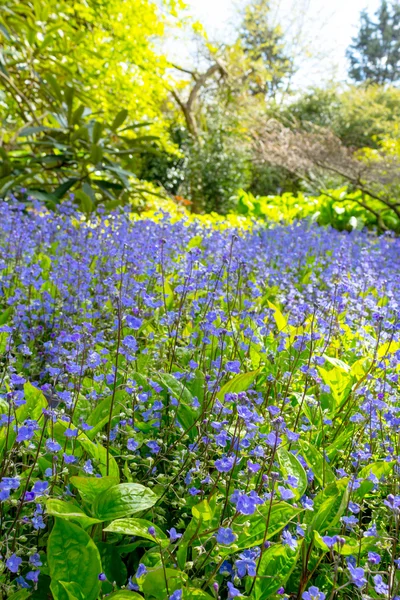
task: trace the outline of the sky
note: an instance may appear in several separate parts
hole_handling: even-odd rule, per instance
[[[298,67],[296,82],[300,87],[325,83],[334,78],[339,81],[345,81],[347,72],[346,49],[357,32],[360,12],[365,8],[372,14],[380,4],[380,0],[272,0],[275,4],[272,17],[286,29],[287,38],[307,51],[307,56]],[[242,0],[186,0],[192,15],[202,23],[211,39],[227,41],[233,37],[235,24],[238,20],[237,14],[241,7],[246,3]]]

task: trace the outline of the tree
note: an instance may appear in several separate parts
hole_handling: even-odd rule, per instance
[[[389,2],[382,0],[379,9],[375,12],[376,21],[365,10],[361,13],[359,33],[347,51],[347,57],[350,63],[349,76],[357,82],[372,82],[380,85],[397,82],[400,78],[400,3],[396,0]]]
[[[167,93],[163,80],[167,65],[166,58],[155,49],[155,39],[163,35],[165,18],[155,3],[149,0],[29,0],[19,3],[14,0],[0,0],[0,118],[2,122],[0,157],[0,197],[23,186],[28,188],[30,194],[55,203],[73,191],[83,204],[86,211],[104,201],[111,203],[128,200],[133,189],[140,190],[135,177],[137,157],[146,152],[154,152],[155,139],[161,136],[164,143],[168,144],[167,123],[162,113]]]
[[[293,62],[286,53],[282,30],[279,26],[272,25],[270,21],[270,0],[253,0],[245,7],[241,25],[239,29],[239,36],[238,41],[244,53],[247,63],[244,75],[250,92],[255,95],[262,94],[263,96],[274,95],[284,80],[293,71]]]
[[[400,135],[381,142],[379,149],[367,149],[355,153],[342,144],[341,140],[329,129],[308,123],[307,128],[300,125],[290,128],[275,120],[260,122],[253,132],[254,160],[279,166],[307,182],[321,193],[329,196],[329,188],[346,185],[350,191],[359,191],[359,198],[352,195],[351,199],[376,217],[379,227],[385,230],[386,224],[394,220],[398,228],[400,221],[400,180],[399,176],[400,164]],[[348,197],[344,194],[342,200]]]

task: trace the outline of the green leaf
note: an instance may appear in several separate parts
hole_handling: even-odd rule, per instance
[[[343,479],[336,483],[330,484],[321,492],[316,497],[314,501],[315,505],[314,508],[315,514],[310,516],[312,520],[307,533],[317,530],[322,536],[336,525],[346,509],[349,492],[347,485],[349,480]]]
[[[192,514],[195,519],[200,520],[207,522],[212,520],[214,513],[211,506],[206,499],[196,505],[192,507]]]
[[[75,194],[76,198],[80,200],[80,207],[82,211],[89,215],[92,211],[93,209],[93,205],[92,201],[88,195],[80,189],[75,192]]]
[[[101,520],[90,517],[79,507],[71,502],[67,502],[59,499],[49,499],[46,503],[47,514],[69,520],[76,521],[84,528],[86,528],[93,524],[100,523]]]
[[[292,551],[287,547],[280,545],[273,545],[264,552],[261,559],[258,571],[258,575],[251,598],[255,600],[266,600],[276,594],[277,590],[285,584],[296,564],[298,556],[298,552]]]
[[[102,124],[100,122],[96,121],[93,126],[92,133],[92,140],[93,144],[97,144],[101,137],[102,132],[103,128]]]
[[[64,590],[66,595],[65,597],[69,600],[85,600],[81,587],[76,583],[71,583],[60,581],[59,584],[60,588]],[[64,597],[61,594],[60,598]]]
[[[8,595],[8,600],[25,600],[31,596],[31,592],[25,589],[22,589],[20,590],[9,596]]]
[[[312,469],[317,480],[321,486],[334,482],[336,478],[332,470],[327,461],[319,451],[310,443],[304,440],[300,440],[299,443],[301,449],[301,453],[310,467]]]
[[[107,596],[107,600],[143,600],[143,596],[140,595],[135,592],[133,592],[126,590],[120,590]]]
[[[270,514],[269,513],[269,505],[264,505],[260,506],[257,512],[249,517],[241,517],[235,521],[232,526],[234,530],[238,535],[236,546],[241,550],[261,544],[264,539],[266,525],[269,514],[268,532],[265,538],[267,540],[277,534],[293,519],[304,510],[301,508],[297,508],[285,502],[281,502],[272,504]],[[231,552],[227,548],[226,552]],[[248,522],[248,525],[243,525]]]
[[[80,433],[77,440],[83,448],[94,460],[98,462],[98,466],[100,471],[103,476],[107,475],[107,453],[106,449],[102,445],[93,443],[88,437],[81,433]],[[113,456],[110,453],[109,458],[109,471],[108,475],[117,479],[120,480],[119,468]]]
[[[106,520],[112,520],[122,518],[138,512],[140,512],[152,507],[158,501],[158,496],[151,490],[139,484],[133,483],[126,483],[117,485],[98,495],[93,502],[93,512],[99,519]]]
[[[247,391],[257,377],[259,371],[255,370],[247,373],[239,374],[225,384],[217,394],[217,398],[220,400],[224,400],[225,395],[229,393],[238,393],[243,391]]]
[[[58,187],[55,189],[53,193],[56,198],[61,199],[65,194],[73,185],[79,181],[79,179],[77,178],[70,178],[63,183]]]
[[[281,331],[285,330],[287,326],[287,319],[282,313],[279,308],[270,301],[268,301],[269,308],[273,310],[274,312],[274,317],[278,330]]]
[[[213,600],[213,597],[208,594],[202,590],[198,588],[196,588],[188,587],[183,590],[183,596],[184,600],[189,600],[193,598],[200,600]]]
[[[66,593],[59,582],[64,582],[79,585],[86,600],[97,600],[100,589],[100,583],[97,577],[102,570],[99,552],[94,542],[82,528],[63,519],[56,518],[54,526],[48,540],[47,555],[51,581],[51,589],[55,600],[64,600]]]
[[[7,308],[0,314],[0,326],[4,325],[9,322],[13,313],[13,307],[11,306]]]
[[[189,436],[193,438],[196,432],[192,426],[198,416],[195,410],[191,406],[193,399],[193,397],[189,390],[179,381],[172,375],[164,372],[158,379],[159,382],[164,389],[170,394],[178,399],[179,403],[176,413],[177,418],[185,430],[190,430]]]
[[[134,518],[127,518],[123,519],[119,519],[112,522],[104,531],[125,535],[142,537],[156,543],[155,538],[148,531],[149,527],[154,527],[156,534],[157,543],[160,542],[164,546],[169,545],[169,540],[162,530],[151,522],[144,519]]]
[[[292,490],[295,494],[297,499],[304,495],[308,484],[306,472],[296,456],[282,447],[277,449],[277,455],[283,474],[287,478],[290,474],[298,479],[298,484],[297,488],[292,488]]]
[[[186,574],[180,571],[169,568],[164,569],[160,567],[153,569],[148,569],[148,572],[142,584],[143,591],[146,597],[153,597],[159,599],[163,599],[167,597],[166,579],[167,579],[169,594],[170,594],[177,590],[182,588],[187,578]]]
[[[119,478],[109,476],[105,476],[100,478],[94,477],[71,476],[70,481],[79,491],[83,499],[89,503],[92,503],[99,494],[118,484],[119,482]]]
[[[351,390],[353,382],[353,376],[349,374],[339,365],[328,371],[319,366],[319,371],[323,379],[325,384],[329,385],[333,397],[338,408],[346,400]]]
[[[126,119],[128,115],[128,111],[125,109],[121,109],[118,113],[114,119],[114,120],[111,126],[112,131],[116,131],[119,129]]]
[[[119,553],[115,551],[115,546],[112,544],[102,542],[98,542],[97,545],[100,555],[102,563],[102,570],[106,575],[108,581],[102,583],[102,591],[108,593],[113,591],[113,585],[109,582],[116,582],[119,587],[125,584],[127,579],[127,569]]]

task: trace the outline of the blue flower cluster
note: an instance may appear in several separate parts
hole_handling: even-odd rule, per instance
[[[226,598],[332,600],[361,596],[392,600],[400,597],[400,394],[400,241],[388,235],[376,237],[364,232],[340,233],[306,224],[243,232],[202,226],[199,222],[174,221],[164,214],[157,220],[136,220],[123,211],[85,221],[66,203],[57,215],[34,203],[32,208],[4,202],[0,209],[0,549],[0,593],[6,597],[21,588],[40,597],[80,597],[92,600],[123,589],[146,599]]]

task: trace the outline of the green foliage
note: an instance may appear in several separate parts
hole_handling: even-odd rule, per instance
[[[382,224],[388,229],[400,232],[400,220],[394,212],[380,201],[368,197],[360,192],[348,192],[346,188],[328,190],[319,196],[314,196],[299,192],[295,195],[290,193],[285,193],[280,196],[254,197],[251,193],[240,190],[238,196],[237,212],[242,215],[251,216],[271,222],[290,224],[297,220],[308,218],[324,226],[331,226],[341,231],[345,230],[360,229],[364,227],[381,229]],[[359,203],[366,203],[375,210],[380,212],[382,216],[382,223],[380,223],[378,218]]]
[[[190,199],[195,212],[213,212],[225,214],[234,208],[236,201],[236,190],[240,187],[246,186],[249,176],[249,163],[247,150],[241,145],[238,137],[231,125],[226,123],[218,112],[210,115],[207,124],[208,128],[198,139],[194,139],[189,142],[186,149],[186,159],[184,169],[184,179],[181,190],[183,195]]]
[[[69,592],[78,593],[77,598],[83,598],[87,600],[97,600],[100,587],[98,576],[102,569],[100,556],[96,545],[87,533],[78,526],[71,523],[66,520],[57,518],[48,541],[48,561],[51,580],[51,588],[54,600],[71,600]]]

